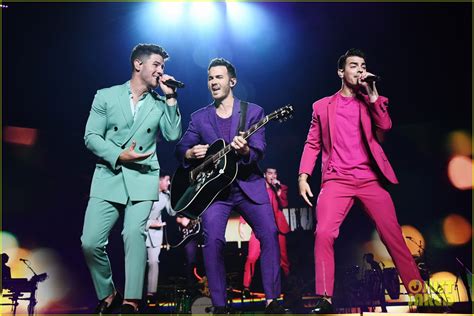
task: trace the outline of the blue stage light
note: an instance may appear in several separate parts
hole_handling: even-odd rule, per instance
[[[194,2],[190,4],[189,13],[193,23],[197,24],[199,26],[208,26],[213,24],[217,22],[219,13],[218,10],[217,5],[212,2]]]
[[[159,18],[160,22],[167,23],[177,24],[181,21],[186,9],[186,2],[181,2],[167,1],[165,2],[159,2],[154,4],[154,12],[157,16]]]
[[[258,46],[267,47],[269,42],[273,42],[275,35],[275,28],[269,15],[263,8],[261,4],[255,3],[246,3],[231,1],[226,1],[226,13],[228,25],[233,38],[248,43],[254,43],[258,42]]]

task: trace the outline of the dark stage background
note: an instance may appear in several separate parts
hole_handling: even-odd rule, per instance
[[[459,246],[449,246],[443,237],[441,228],[444,217],[451,213],[459,214],[471,223],[471,190],[458,190],[450,184],[446,169],[451,155],[447,141],[451,132],[462,129],[471,136],[472,18],[471,4],[347,3],[248,3],[250,10],[229,21],[233,8],[223,3],[214,4],[217,15],[166,20],[156,3],[13,3],[2,9],[3,68],[2,121],[4,133],[7,126],[30,128],[37,130],[37,141],[28,147],[3,140],[3,173],[2,230],[14,234],[23,249],[49,248],[57,252],[57,259],[67,272],[67,296],[55,304],[78,309],[95,304],[93,287],[81,253],[80,237],[91,177],[96,159],[84,146],[83,133],[92,100],[97,89],[125,82],[130,76],[129,53],[137,43],[156,43],[164,46],[171,56],[166,65],[166,72],[185,82],[187,87],[179,91],[179,103],[185,130],[191,113],[211,101],[207,88],[207,64],[211,58],[220,56],[231,60],[237,68],[239,82],[235,90],[237,97],[260,104],[268,113],[287,103],[293,104],[296,112],[293,119],[283,124],[270,124],[266,130],[267,152],[261,167],[273,166],[278,169],[280,179],[290,187],[290,206],[304,206],[297,193],[297,177],[299,161],[311,117],[311,105],[315,100],[336,92],[341,87],[336,72],[336,59],[349,48],[358,47],[366,52],[369,71],[382,75],[383,81],[378,86],[381,94],[389,97],[393,128],[383,145],[400,180],[400,185],[390,188],[401,224],[413,225],[424,235],[432,271],[457,271],[455,256],[471,267],[472,240]],[[357,206],[342,227],[336,246],[338,272],[361,261],[360,244],[370,240],[374,227]],[[300,259],[294,265],[305,280],[313,280],[312,236],[310,232],[299,236],[290,251]],[[109,246],[118,288],[123,289],[123,252],[119,223],[114,229]],[[173,172],[177,165],[172,153],[175,143],[158,144],[158,156],[163,170]],[[183,265],[178,255],[167,257],[166,251],[162,256],[163,267],[159,282],[166,283],[168,274],[184,274],[174,267]],[[320,167],[313,176],[313,193],[318,194]]]

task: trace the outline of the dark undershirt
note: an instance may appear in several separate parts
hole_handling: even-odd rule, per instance
[[[232,116],[231,116],[228,118],[221,118],[216,112],[217,123],[220,131],[223,137],[224,141],[228,144],[230,143],[231,139],[231,126]]]

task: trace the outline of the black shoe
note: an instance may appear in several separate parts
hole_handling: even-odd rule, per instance
[[[152,295],[148,294],[147,295],[145,300],[145,304],[148,306],[152,304],[156,304],[157,302],[157,300],[156,293]]]
[[[318,298],[315,306],[311,311],[312,314],[333,314],[334,312],[334,310],[332,304],[326,298],[322,297],[320,298]]]
[[[101,300],[97,306],[94,313],[97,314],[111,314],[117,308],[122,304],[123,299],[122,295],[118,292],[116,292],[116,294],[109,306],[105,300],[106,299]]]
[[[120,314],[139,314],[139,310],[132,305],[130,304],[125,303],[121,305],[120,310]]]
[[[213,315],[220,314],[229,314],[229,311],[226,306],[213,306],[205,309],[206,313],[213,314]]]
[[[273,300],[265,309],[265,314],[285,314],[289,312],[288,310],[284,308],[275,300]]]
[[[242,291],[242,300],[244,299],[248,299],[252,296],[251,295],[249,288],[244,288]]]

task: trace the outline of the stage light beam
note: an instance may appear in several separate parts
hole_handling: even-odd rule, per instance
[[[217,8],[215,4],[211,2],[192,2],[189,9],[189,14],[193,22],[198,25],[203,26],[208,26],[213,24],[217,20],[218,12]]]
[[[167,23],[176,24],[180,22],[184,14],[185,10],[185,2],[175,2],[167,1],[165,2],[160,2],[155,4],[155,13],[159,19],[163,24]]]

